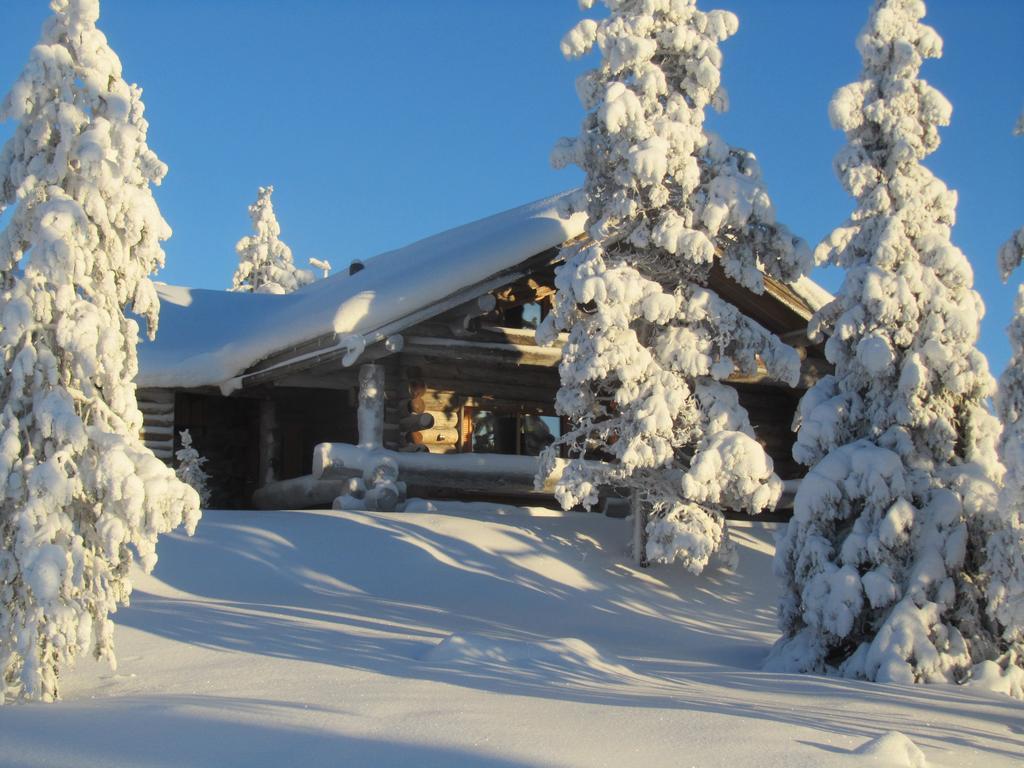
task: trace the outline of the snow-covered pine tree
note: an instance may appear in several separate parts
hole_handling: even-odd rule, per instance
[[[273,186],[259,187],[258,198],[248,209],[256,234],[244,237],[235,246],[240,260],[233,277],[232,291],[280,294],[289,293],[315,280],[312,272],[295,267],[291,250],[280,238],[281,229],[275,215],[271,199]]]
[[[178,464],[175,471],[177,478],[195,490],[199,497],[201,508],[207,509],[210,499],[210,491],[208,485],[210,476],[202,467],[208,460],[199,454],[198,450],[194,448],[190,431],[186,429],[180,432],[181,447],[175,454]]]
[[[995,624],[1000,628],[1003,654],[993,675],[997,674],[1005,681],[999,686],[1020,698],[1024,698],[1024,284],[1018,288],[1013,319],[1008,329],[1012,357],[1000,378],[996,406],[1003,428],[998,451],[1006,470],[999,500],[999,511],[1004,517],[1005,525],[994,532],[989,542],[986,569],[989,576],[987,587],[988,609]],[[1003,280],[1008,280],[1011,274],[1024,260],[1024,226],[999,251],[999,263]],[[1016,135],[1024,134],[1024,113],[1015,128]]]
[[[20,121],[0,154],[0,211],[10,207],[8,224],[0,235],[0,352],[3,356],[0,389],[0,667],[4,699],[56,699],[60,671],[86,650],[115,663],[110,614],[130,597],[129,567],[136,555],[145,570],[155,565],[157,536],[183,523],[191,533],[199,517],[198,496],[142,444],[133,380],[137,371],[138,323],[123,314],[126,308],[147,321],[151,336],[155,332],[159,305],[149,274],[164,263],[160,241],[171,235],[148,186],[162,179],[167,169],[147,146],[141,89],[122,80],[120,62],[97,27],[99,0],[50,0],[54,15],[43,26],[42,38],[2,106],[2,118]]]
[[[861,79],[838,90],[829,107],[833,124],[846,132],[848,143],[836,158],[837,175],[858,203],[853,215],[818,247],[817,260],[845,268],[846,278],[835,300],[812,321],[812,331],[827,333],[826,355],[836,368],[801,400],[795,458],[812,468],[797,492],[794,516],[778,545],[775,567],[785,586],[780,606],[781,637],[768,660],[769,669],[829,673],[880,681],[959,681],[967,678],[974,663],[997,654],[1000,634],[984,610],[986,539],[1001,526],[993,498],[1002,469],[996,457],[997,423],[984,404],[995,388],[984,357],[975,347],[983,304],[972,288],[972,270],[964,254],[950,242],[957,197],[920,162],[939,145],[938,127],[949,123],[952,106],[939,92],[917,76],[924,59],[941,56],[942,38],[921,20],[926,10],[922,0],[876,0],[856,44],[865,63]]]
[[[562,506],[593,505],[600,486],[627,487],[648,516],[646,553],[654,561],[679,561],[697,573],[726,542],[723,508],[757,512],[775,505],[782,487],[733,389],[723,382],[735,371],[753,373],[762,363],[775,378],[795,384],[800,369],[796,352],[706,287],[716,261],[732,279],[760,294],[766,273],[789,282],[810,269],[811,250],[777,223],[754,157],[704,129],[705,108],[725,109],[727,98],[720,84],[721,42],[737,31],[737,17],[723,11],[700,12],[693,0],[604,0],[610,12],[604,20],[584,19],[561,42],[564,55],[577,58],[597,47],[602,61],[578,81],[578,94],[587,113],[579,137],[560,140],[551,158],[556,168],[575,163],[587,173],[585,185],[569,202],[567,211],[586,211],[590,243],[579,249],[567,248],[556,276],[557,294],[553,309],[537,333],[542,342],[553,341],[558,331],[569,331],[560,368],[561,386],[555,405],[575,426],[542,456],[541,474],[549,473],[563,445],[571,458],[556,491]]]

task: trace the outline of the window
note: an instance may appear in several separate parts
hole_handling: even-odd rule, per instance
[[[538,303],[531,302],[515,306],[505,310],[502,314],[500,323],[503,327],[527,329],[536,329],[545,315],[544,308]]]
[[[493,453],[511,455],[538,455],[561,435],[561,423],[558,417],[550,415],[516,414],[466,408],[464,417],[470,421],[469,441],[468,450],[477,453]]]

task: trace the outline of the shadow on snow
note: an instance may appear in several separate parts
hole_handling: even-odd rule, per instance
[[[770,674],[758,671],[774,634],[774,610],[748,584],[771,578],[769,554],[746,547],[737,572],[691,577],[677,567],[637,571],[623,558],[625,527],[618,521],[590,518],[583,528],[575,518],[517,518],[512,526],[497,518],[476,524],[471,541],[464,538],[465,524],[444,516],[331,513],[213,513],[192,540],[176,534],[163,540],[156,579],[186,595],[163,596],[137,589],[131,608],[118,613],[118,623],[198,646],[300,660],[406,678],[423,679],[499,693],[602,704],[715,712],[739,718],[769,719],[866,739],[895,728],[922,745],[942,751],[950,742],[1015,757],[1024,751],[1024,739],[1009,737],[1020,714],[1011,702],[981,700],[964,712],[963,691],[943,686],[892,686],[810,676]],[[508,665],[503,659],[476,658],[433,664],[423,655],[452,633],[526,642],[565,637],[581,638],[630,669],[626,674],[543,662]],[[921,720],[921,706],[960,720],[956,735]],[[1006,750],[994,748],[984,720],[1007,725]]]

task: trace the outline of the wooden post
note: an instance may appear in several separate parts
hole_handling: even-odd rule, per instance
[[[259,428],[260,432],[259,445],[260,486],[266,486],[276,481],[275,455],[276,451],[276,407],[274,402],[268,398],[260,401]]]
[[[649,565],[646,554],[646,546],[647,540],[646,531],[647,517],[646,510],[642,502],[640,491],[633,488],[630,497],[630,506],[633,519],[633,560],[638,567],[645,568]]]
[[[374,364],[363,364],[359,371],[359,403],[357,412],[359,447],[372,449],[381,448],[383,444],[384,412],[384,368]]]

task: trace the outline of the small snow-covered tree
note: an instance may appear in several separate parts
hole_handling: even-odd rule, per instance
[[[10,218],[0,237],[0,353],[4,357],[0,383],[0,662],[4,698],[56,699],[60,670],[87,650],[114,663],[111,614],[130,597],[129,567],[136,558],[147,571],[155,565],[157,536],[183,523],[191,533],[199,517],[198,497],[140,441],[142,418],[135,399],[139,324],[124,315],[125,308],[146,319],[150,334],[155,334],[159,304],[149,274],[164,263],[160,241],[171,235],[148,186],[161,181],[167,169],[147,146],[141,89],[122,80],[120,62],[97,27],[99,0],[50,0],[55,15],[48,20],[24,70],[2,105],[2,118],[20,121],[0,154],[0,210],[9,209]]]
[[[292,292],[314,280],[312,272],[295,267],[291,250],[280,238],[281,229],[274,212],[271,198],[274,187],[259,187],[258,199],[248,208],[256,234],[242,238],[235,247],[240,260],[233,277],[232,291],[280,294]]]
[[[829,107],[833,124],[846,132],[848,143],[836,158],[836,173],[858,204],[852,216],[818,247],[817,260],[846,268],[846,278],[835,300],[818,313],[811,330],[827,332],[826,355],[836,368],[805,395],[800,405],[795,458],[812,468],[797,492],[794,516],[778,545],[775,568],[785,585],[779,613],[782,636],[768,660],[769,669],[827,673],[884,681],[962,681],[975,663],[998,654],[1001,632],[985,609],[986,541],[1001,525],[994,498],[1002,469],[996,457],[997,423],[984,404],[995,388],[984,357],[975,346],[984,305],[972,288],[972,270],[966,258],[950,241],[957,197],[920,162],[939,145],[938,127],[949,123],[952,106],[939,92],[917,76],[924,59],[941,56],[941,37],[921,20],[925,11],[922,0],[877,0],[856,43],[865,63],[861,80],[838,90]]]
[[[564,249],[565,264],[557,270],[555,306],[538,331],[540,341],[553,341],[558,331],[569,331],[560,367],[561,385],[555,405],[575,426],[542,455],[541,474],[549,473],[563,445],[571,457],[556,490],[562,506],[594,504],[600,486],[628,487],[648,516],[646,553],[652,560],[679,561],[697,573],[726,542],[723,508],[760,511],[777,503],[782,487],[733,389],[723,382],[734,372],[754,373],[762,364],[777,379],[794,384],[800,371],[796,352],[707,288],[711,270],[719,265],[729,277],[758,294],[764,290],[765,273],[790,281],[809,269],[812,255],[806,245],[777,223],[753,155],[730,146],[704,127],[705,108],[725,109],[727,98],[720,82],[721,42],[737,31],[736,16],[723,11],[700,12],[693,0],[604,0],[610,12],[604,20],[584,19],[562,39],[563,54],[577,58],[597,47],[602,61],[578,81],[578,94],[587,113],[579,137],[560,140],[551,158],[556,168],[575,163],[587,173],[584,187],[568,200],[568,211],[586,211],[589,244]]]
[[[203,509],[207,508],[210,500],[210,491],[208,485],[210,476],[202,467],[208,460],[199,454],[198,450],[193,447],[192,439],[189,429],[180,431],[181,448],[175,454],[178,464],[175,471],[178,479],[190,486],[199,496],[200,504]]]

